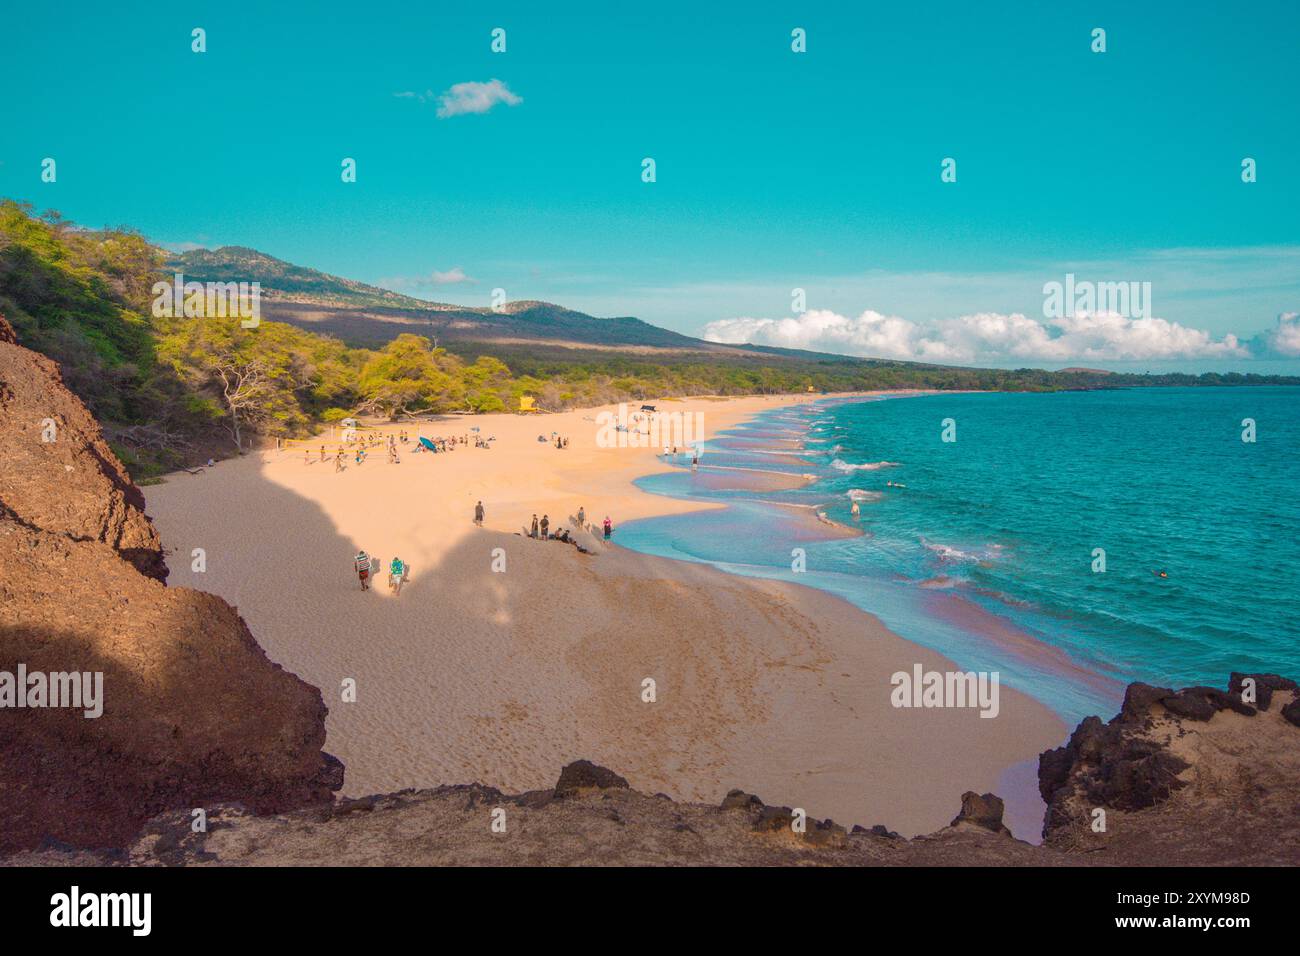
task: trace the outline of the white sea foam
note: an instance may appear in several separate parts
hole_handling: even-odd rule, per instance
[[[967,550],[950,545],[922,540],[924,547],[937,555],[941,560],[951,562],[985,562],[993,560],[999,557],[1003,549],[1002,545],[994,543],[979,549]]]
[[[830,463],[831,467],[843,472],[848,473],[856,471],[871,471],[900,466],[899,462],[883,461],[869,463],[855,464],[846,462],[841,459],[837,458]]]
[[[846,493],[847,497],[854,501],[877,501],[882,499],[884,495],[880,492],[860,489],[849,489]]]

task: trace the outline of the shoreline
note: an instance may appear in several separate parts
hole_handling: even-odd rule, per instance
[[[912,590],[927,622],[945,624],[965,632],[973,645],[995,653],[1002,661],[1017,661],[1108,702],[1111,708],[1119,707],[1125,684],[1078,663],[1062,649],[1037,638],[1010,619],[996,614],[935,579],[912,581],[899,578],[903,588]],[[737,483],[711,489],[720,497],[703,499],[684,491],[660,490],[649,492],[675,501],[686,501],[716,510],[753,505],[796,516],[799,542],[873,536],[871,532],[857,524],[829,517],[822,509],[837,498],[829,493],[825,501],[807,504],[753,497],[725,498],[725,494],[756,490]],[[779,406],[732,425],[724,436],[714,435],[709,442],[717,451],[754,455],[786,455],[820,453],[808,441],[812,421],[795,425],[762,420]],[[641,552],[677,560],[693,560],[743,579],[777,580],[814,589],[844,601],[861,613],[873,617],[900,638],[947,656],[954,650],[913,638],[913,629],[884,623],[878,610],[817,583],[815,577],[796,579],[762,563],[750,565],[700,556],[671,555],[652,549]],[[1006,800],[1008,823],[1024,828],[1041,819],[1044,808],[1038,792],[1036,758],[1003,768],[996,791]],[[1072,715],[1070,704],[1056,700],[1049,687],[1035,687],[1033,681],[1012,679],[1012,684],[1071,726],[1095,709]],[[786,490],[809,487],[824,479],[823,475],[803,475],[786,487],[760,490]],[[735,475],[768,473],[742,464],[711,467]],[[871,401],[915,395],[870,393]],[[775,442],[796,444],[800,452],[773,449]],[[796,428],[802,432],[798,437],[782,437]],[[851,397],[836,404],[852,404]],[[640,520],[653,523],[655,516]],[[752,575],[741,568],[753,568]]]
[[[261,452],[194,476],[182,473],[147,489],[148,507],[169,550],[186,555],[203,546],[208,561],[202,573],[175,559],[171,583],[215,592],[235,604],[271,658],[322,689],[329,710],[327,746],[348,768],[345,796],[475,780],[512,791],[546,786],[556,764],[582,758],[621,768],[635,786],[682,799],[709,799],[734,787],[823,816],[921,834],[947,822],[963,790],[993,790],[1005,770],[1060,742],[1067,727],[1043,704],[1004,686],[999,720],[982,720],[973,710],[901,710],[890,707],[888,675],[921,664],[929,671],[953,667],[951,661],[890,631],[878,619],[836,596],[803,585],[743,578],[709,566],[645,555],[583,537],[591,553],[520,536],[534,510],[551,514],[555,529],[584,504],[591,523],[612,512],[616,526],[637,518],[708,510],[712,506],[651,495],[631,483],[646,474],[676,470],[650,449],[599,449],[594,441],[593,409],[538,416],[467,416],[383,429],[460,434],[475,426],[498,439],[491,452],[464,445],[452,454],[405,456],[397,467],[376,459],[338,474],[293,452]],[[828,399],[821,395],[674,401],[666,410],[705,411],[710,436],[766,410]],[[412,570],[400,596],[357,589],[349,558],[361,546],[382,559],[400,553]],[[563,452],[535,437],[555,430],[573,439]],[[483,499],[489,515],[482,530],[469,522],[475,499]],[[357,702],[340,701],[340,682],[355,680]],[[655,681],[656,700],[643,701],[645,680]],[[498,551],[507,560],[503,574],[490,567]]]
[[[1119,706],[1125,684],[1076,662],[1063,649],[1038,639],[1011,619],[985,608],[960,591],[953,591],[943,576],[917,581],[899,578],[904,587],[917,591],[914,595],[928,622],[942,622],[968,633],[971,638],[995,649],[1005,659],[1019,660],[1066,681],[1103,701],[1100,710]],[[686,501],[713,510],[757,505],[802,518],[801,524],[825,541],[873,535],[865,527],[826,515],[822,509],[839,498],[829,491],[825,500],[814,504],[746,497],[729,499],[694,497],[689,493],[664,490],[650,493],[676,501]],[[749,419],[731,424],[729,434],[711,439],[723,451],[744,454],[771,454],[771,442],[796,442],[806,451],[818,452],[806,444],[812,422],[781,427],[759,420],[769,409]],[[763,564],[745,565],[723,559],[697,558],[716,567],[754,567],[754,577],[789,581],[779,568]],[[1093,707],[1074,715],[1065,704],[1052,703],[1051,695],[1021,688],[1071,725],[1094,711]],[[862,397],[881,400],[939,393],[910,390],[896,393],[866,392]],[[826,479],[826,475],[805,475],[785,488],[761,489],[777,491],[806,488]],[[713,467],[739,474],[764,471],[735,465]],[[798,438],[774,437],[772,431],[788,431],[796,427],[804,431]],[[737,431],[737,427],[757,426],[764,435],[759,439]],[[722,493],[754,490],[737,486],[710,489]],[[878,617],[878,611],[849,600],[861,612]],[[804,585],[844,598],[836,590],[810,583]],[[946,654],[947,650],[919,641],[913,641]],[[852,404],[851,397],[836,404]],[[675,556],[649,551],[671,559]],[[815,520],[809,518],[808,512],[817,514]],[[905,640],[911,640],[896,629]]]

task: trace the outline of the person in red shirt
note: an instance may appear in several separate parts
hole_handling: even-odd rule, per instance
[[[354,568],[359,578],[362,590],[369,590],[369,580],[372,566],[371,557],[363,550],[359,552],[354,560]]]

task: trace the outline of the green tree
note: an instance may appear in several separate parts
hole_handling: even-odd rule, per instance
[[[265,434],[286,435],[301,433],[312,421],[303,406],[318,375],[313,363],[313,349],[319,345],[316,337],[279,323],[263,322],[254,329],[243,329],[237,319],[172,319],[171,327],[162,337],[157,348],[160,359],[168,362],[182,380],[195,391],[216,401],[235,446],[242,449],[245,430],[250,428]]]
[[[378,412],[394,418],[417,411],[444,411],[458,408],[463,399],[462,370],[460,360],[441,349],[434,349],[427,338],[407,333],[399,336],[378,352],[371,355],[361,368],[358,385],[360,401],[357,410],[361,412]]]

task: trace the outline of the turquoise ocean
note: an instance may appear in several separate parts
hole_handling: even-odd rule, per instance
[[[785,579],[833,592],[875,615],[902,637],[942,652],[963,669],[1000,671],[1002,681],[1043,701],[1071,724],[1091,713],[1111,717],[1128,682],[1224,686],[1231,671],[1269,671],[1300,678],[1300,606],[1295,582],[1300,551],[1300,387],[1134,389],[1038,394],[986,393],[821,401],[769,411],[703,442],[700,468],[692,473],[687,456],[665,456],[677,469],[639,480],[652,493],[725,504],[723,509],[641,520],[618,528],[617,543],[644,552],[713,564],[731,573]],[[744,470],[815,476],[797,490],[756,491]],[[802,508],[821,511],[832,521],[862,529],[861,537],[825,537],[817,521],[793,520]],[[805,571],[792,570],[795,548],[804,549]],[[1243,441],[1244,420],[1254,422],[1254,441]]]

